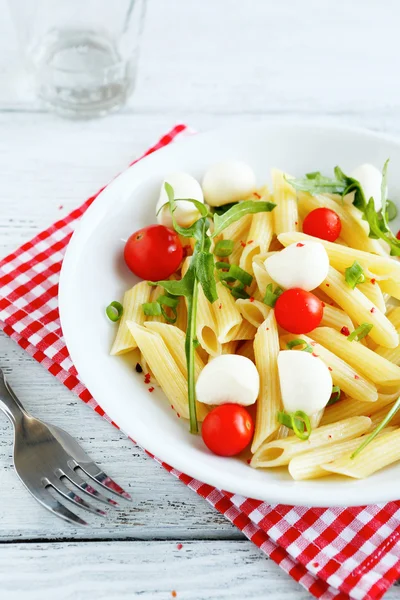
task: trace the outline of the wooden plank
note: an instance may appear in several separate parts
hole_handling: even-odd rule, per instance
[[[182,548],[178,549],[176,541],[172,542],[120,542],[28,544],[0,545],[0,573],[2,593],[7,600],[21,600],[26,597],[30,600],[49,600],[55,597],[59,600],[82,600],[89,596],[98,600],[119,600],[138,597],[148,600],[162,600],[175,597],[171,593],[175,591],[177,600],[205,600],[230,598],[228,600],[263,600],[271,594],[274,600],[306,600],[311,596],[292,580],[250,542],[240,541],[210,542],[183,542]],[[18,564],[18,577],[15,568]],[[395,597],[387,595],[388,600]]]

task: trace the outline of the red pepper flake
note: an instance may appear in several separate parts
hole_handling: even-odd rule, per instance
[[[330,306],[334,306],[334,302],[330,302]]]
[[[370,310],[371,313],[375,313],[376,311],[375,307],[372,307]]]
[[[329,366],[328,365],[328,370],[331,371],[333,371],[333,369]]]
[[[144,383],[146,384],[150,383],[151,378],[150,373],[146,373],[144,379]]]
[[[253,192],[253,194],[256,198],[261,199],[261,195],[256,192]]]
[[[170,408],[174,410],[174,407],[172,404],[170,406],[172,407]]]
[[[356,373],[354,376],[354,379],[359,380],[360,378]]]
[[[152,386],[149,388],[148,389],[148,390],[151,394],[153,392],[155,388]]]
[[[177,544],[177,549],[180,550],[182,549],[183,545],[180,543]]]
[[[267,327],[266,330],[269,331],[269,327]]]
[[[373,278],[370,280],[371,284],[375,284],[376,283],[376,279],[374,278]]]
[[[177,412],[177,417],[180,418],[180,414],[178,413]]]
[[[314,341],[311,341],[310,344],[312,346],[314,346],[318,344]]]
[[[241,240],[240,243],[240,244],[244,249],[246,247],[246,243]]]
[[[321,301],[321,306],[324,307],[326,306],[325,302]]]
[[[312,565],[314,568],[318,568],[319,567],[319,563],[317,562],[313,562]],[[329,437],[331,437],[330,435]]]
[[[319,355],[313,352],[312,355],[314,357],[318,357]]]
[[[247,243],[247,245],[251,245],[250,244],[254,243],[254,240],[249,240]]]
[[[304,244],[299,242],[299,243],[296,244],[296,247],[304,247]]]
[[[297,226],[298,225],[298,221],[295,221],[295,225]]]
[[[177,592],[174,590],[171,591],[171,596],[174,598],[178,597],[177,596]]]
[[[247,464],[250,464],[251,463],[251,459],[247,459],[246,463],[247,461]]]
[[[59,205],[58,209],[61,210],[65,207],[63,205]]]
[[[347,326],[343,326],[340,331],[340,333],[346,336],[347,338],[350,334],[350,332]]]
[[[253,303],[255,299],[253,298],[255,297],[250,297],[249,300],[252,304]]]
[[[222,304],[221,302],[218,306],[219,309],[222,309]]]
[[[330,287],[330,284],[328,283],[324,284],[327,286],[325,287]]]
[[[396,238],[400,240],[400,230],[399,230],[396,235]]]

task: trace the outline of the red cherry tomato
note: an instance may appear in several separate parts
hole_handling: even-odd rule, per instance
[[[248,411],[242,406],[235,404],[224,404],[213,409],[206,417],[203,422],[202,429],[202,438],[207,447],[214,453],[221,456],[233,456],[239,454],[251,441],[254,431],[254,425],[253,420]]]
[[[309,235],[332,242],[334,242],[339,237],[341,230],[341,221],[339,215],[334,211],[328,208],[317,208],[309,213],[304,220],[303,225],[303,232]]]
[[[284,292],[277,300],[275,306],[275,316],[279,325],[288,332],[298,334],[310,332],[320,324],[323,314],[323,305],[320,299],[313,294],[300,288],[293,288]]]
[[[139,230],[131,235],[126,243],[124,251],[124,258],[127,265],[132,272],[142,279],[154,281],[165,279],[175,272],[181,264],[183,256],[183,249],[179,238],[176,232],[162,225],[152,225]]]

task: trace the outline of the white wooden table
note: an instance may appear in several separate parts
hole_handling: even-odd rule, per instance
[[[398,26],[400,10],[397,0],[301,0],[149,0],[137,89],[129,105],[120,113],[102,120],[83,122],[64,121],[43,110],[33,96],[22,73],[13,32],[6,10],[5,0],[0,0],[0,257],[6,254],[88,197],[178,120],[201,130],[236,122],[295,117],[342,122],[400,134],[400,39]],[[114,599],[126,598],[169,599],[174,589],[178,599],[251,599],[298,600],[310,597],[223,518],[186,487],[174,479],[68,391],[5,336],[0,336],[0,361],[17,393],[33,414],[66,428],[110,474],[134,495],[133,506],[120,512],[111,523],[96,521],[92,529],[76,529],[49,514],[28,496],[15,476],[12,465],[12,428],[0,415],[0,597],[9,600],[82,599],[88,597]],[[400,596],[399,588],[394,587],[385,597],[390,600]]]

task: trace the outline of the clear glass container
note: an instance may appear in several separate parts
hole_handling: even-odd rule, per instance
[[[137,73],[140,37],[144,18],[146,0],[56,0],[9,0],[9,5],[20,43],[28,68],[32,73],[37,94],[48,106],[61,115],[72,118],[86,118],[102,116],[121,107],[133,91]]]

